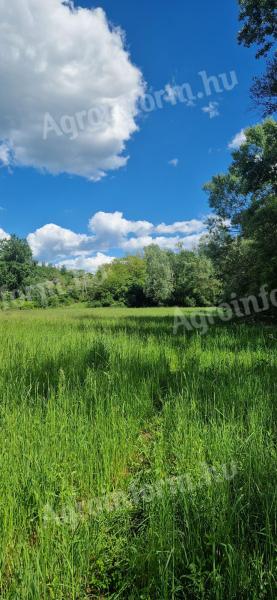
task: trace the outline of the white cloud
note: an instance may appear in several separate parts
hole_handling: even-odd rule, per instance
[[[154,243],[154,238],[151,236],[140,236],[136,237],[132,237],[121,242],[120,248],[126,252],[129,253],[134,253],[142,251],[144,247],[146,247],[153,243]]]
[[[18,166],[31,166],[54,174],[63,173],[73,174],[96,180],[102,177],[107,171],[116,169],[126,164],[128,157],[124,156],[125,143],[137,129],[135,118],[138,113],[137,102],[145,91],[141,73],[131,62],[129,55],[124,47],[124,33],[118,28],[111,28],[102,9],[73,8],[73,2],[58,0],[15,0],[11,2],[0,0],[0,66],[1,88],[0,111],[0,160],[6,165],[11,163]],[[51,132],[43,139],[45,115],[54,119],[59,130],[62,124],[67,135]],[[88,118],[88,111],[96,108],[106,120],[92,131]],[[72,118],[74,118],[74,136],[77,130],[76,139],[72,139]]]
[[[146,247],[152,244],[156,244],[161,248],[171,250],[175,250],[178,244],[182,244],[184,249],[191,249],[197,246],[200,239],[204,232],[203,233],[194,235],[190,235],[185,237],[177,236],[170,237],[160,236],[155,237],[151,236],[146,236],[135,238],[131,238],[127,240],[121,245],[121,249],[125,251],[130,253],[142,251],[144,247]]]
[[[113,213],[99,211],[89,220],[89,228],[94,233],[98,245],[103,248],[108,247],[114,247],[121,244],[121,243],[128,234],[133,233],[140,236],[147,234],[153,230],[153,224],[147,221],[131,221],[124,218],[122,212],[116,211]]]
[[[177,167],[179,163],[179,159],[177,158],[173,158],[175,159],[171,159],[169,162],[169,165],[174,166],[172,167]]]
[[[194,235],[190,235],[185,237],[178,236],[172,237],[158,237],[153,240],[153,243],[158,244],[161,248],[175,250],[178,244],[182,244],[184,249],[188,249],[189,250],[197,246],[202,234],[198,234]]]
[[[75,258],[64,260],[58,263],[58,266],[64,266],[70,270],[83,270],[91,273],[95,273],[99,267],[105,264],[109,264],[116,258],[114,257],[105,255],[105,254],[99,252],[94,256],[79,256]]]
[[[236,150],[240,148],[240,147],[246,140],[246,136],[243,129],[238,133],[237,133],[228,145],[228,148],[232,150]]]
[[[78,234],[54,224],[47,224],[33,232],[29,234],[27,238],[29,244],[32,250],[34,257],[45,261],[56,261],[60,258],[68,256],[86,249],[91,241],[91,238],[85,234]]]
[[[202,107],[202,111],[207,114],[209,115],[210,119],[217,117],[220,114],[218,109],[219,105],[219,103],[217,102],[209,102],[208,106]]]
[[[156,227],[156,232],[161,233],[165,233],[170,234],[180,232],[178,233],[189,234],[202,231],[205,229],[205,225],[203,221],[194,219],[190,220],[191,221],[186,221],[176,222],[170,225],[166,225],[164,222]]]
[[[194,219],[187,221],[179,221],[168,225],[164,223],[154,226],[151,222],[143,220],[132,221],[124,218],[123,213],[119,211],[111,213],[100,211],[92,216],[89,222],[89,228],[92,234],[78,233],[61,227],[55,224],[47,224],[28,235],[28,242],[33,252],[34,257],[40,261],[51,262],[58,265],[64,265],[71,269],[82,269],[93,272],[102,264],[110,263],[115,258],[105,253],[115,250],[117,254],[142,252],[143,248],[153,243],[167,249],[176,249],[177,244],[182,243],[184,248],[190,249],[196,246],[201,236],[205,231],[204,221]]]
[[[1,228],[0,229],[0,240],[9,239],[10,239],[10,235],[7,233]]]
[[[94,244],[99,249],[105,250],[117,247],[126,251],[133,251],[140,250],[144,247],[152,243],[163,243],[166,245],[169,238],[153,237],[153,235],[161,233],[167,234],[182,233],[187,235],[204,231],[205,227],[204,221],[193,219],[189,221],[182,221],[167,225],[164,222],[155,227],[151,222],[145,221],[131,221],[124,218],[122,212],[117,211],[113,213],[99,211],[89,220],[89,227],[94,235]],[[178,237],[177,241],[173,239],[171,247],[180,240]],[[133,233],[136,237],[128,237]]]

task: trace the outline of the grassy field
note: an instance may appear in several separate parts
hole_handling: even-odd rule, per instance
[[[274,556],[276,480],[276,460],[274,418],[277,390],[277,329],[272,326],[221,323],[212,327],[202,336],[196,331],[173,335],[173,309],[87,309],[78,307],[43,311],[9,312],[0,314],[0,367],[1,371],[0,438],[1,447],[0,470],[0,597],[4,599],[53,600],[104,598],[136,600],[199,599],[274,599]]]

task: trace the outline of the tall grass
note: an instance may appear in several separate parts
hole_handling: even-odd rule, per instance
[[[204,337],[195,332],[173,334],[173,309],[86,309],[75,308],[43,311],[3,313],[0,318],[0,444],[0,597],[6,600],[119,598],[132,600],[207,599],[274,599],[274,542],[276,534],[276,456],[274,427],[277,384],[277,332],[275,327],[241,324],[214,325]]]

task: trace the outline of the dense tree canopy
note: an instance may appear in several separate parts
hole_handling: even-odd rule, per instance
[[[254,83],[252,87],[252,96],[258,105],[262,107],[264,116],[272,114],[277,110],[277,59],[274,47],[277,37],[277,25],[276,0],[239,0],[240,12],[239,19],[244,24],[238,35],[238,42],[248,47],[254,44],[258,46],[256,57],[267,57],[267,65],[265,74],[258,78],[254,78]]]
[[[218,275],[224,283],[224,288],[227,295],[233,292],[243,295],[247,293],[256,293],[261,285],[267,284],[272,290],[277,283],[277,125],[272,119],[246,130],[246,140],[239,149],[233,153],[233,160],[226,174],[221,174],[214,177],[205,187],[209,195],[210,204],[218,217],[209,223],[210,234],[202,240],[201,247],[202,251],[213,260]]]
[[[90,290],[90,302],[92,306],[109,306],[117,304],[137,307],[151,305],[205,306],[214,304],[219,297],[220,283],[216,275],[212,262],[208,257],[195,252],[176,248],[176,252],[164,250],[153,244],[144,249],[144,256],[129,256],[117,259],[110,264],[99,269],[94,279],[94,283]]]
[[[221,287],[212,262],[209,257],[196,252],[180,249],[180,252],[169,252],[170,261],[173,274],[173,291],[171,297],[171,302],[177,306],[200,306],[215,305],[218,300]]]
[[[146,278],[144,288],[145,295],[151,303],[159,305],[170,301],[173,290],[173,274],[170,261],[168,255],[156,245],[152,244],[145,249],[146,273]]]
[[[262,201],[277,194],[277,123],[271,119],[245,130],[246,140],[239,149],[233,152],[233,161],[226,174],[220,174],[213,177],[211,181],[204,186],[209,195],[210,204],[218,216],[224,219],[232,219],[234,226],[242,223],[244,211],[251,207],[252,211]]]
[[[142,257],[138,256],[128,256],[121,259],[114,260],[111,264],[105,265],[98,270],[94,279],[94,284],[90,291],[90,300],[93,306],[109,306],[116,303],[131,306],[142,306],[145,302],[145,298],[143,290],[146,273],[145,263]]]
[[[5,239],[0,241],[0,287],[4,287],[8,290],[19,290],[23,283],[25,283],[29,281],[34,271],[34,263],[31,250],[26,240],[17,237],[13,235],[10,239]]]
[[[218,297],[220,285],[210,258],[203,254],[176,248],[176,252],[164,250],[153,244],[145,249],[144,254],[139,256],[128,256],[116,259],[112,263],[102,266],[95,275],[70,271],[50,265],[39,265],[33,260],[31,250],[26,241],[13,236],[8,240],[0,242],[0,284],[1,298],[5,297],[5,308],[14,302],[15,307],[25,308],[55,306],[81,301],[89,301],[90,306],[121,306],[138,307],[152,305],[204,306],[214,304]]]
[[[267,54],[274,44],[277,34],[276,5],[276,0],[239,0],[240,10],[239,20],[243,22],[243,26],[238,35],[238,41],[248,47],[254,43],[258,45],[259,49],[257,53],[257,57]]]

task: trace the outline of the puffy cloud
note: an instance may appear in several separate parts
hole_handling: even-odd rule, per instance
[[[61,258],[77,252],[81,253],[87,247],[91,240],[91,238],[85,234],[78,234],[54,224],[47,224],[28,235],[27,240],[32,250],[34,257],[45,261],[56,261]]]
[[[167,225],[164,223],[154,226],[151,222],[143,220],[133,221],[125,219],[122,212],[116,211],[111,213],[99,211],[89,220],[89,227],[95,237],[95,243],[100,245],[112,247],[114,245],[120,245],[125,248],[128,235],[135,234],[137,238],[152,239],[149,234],[162,233],[168,234],[177,233],[189,234],[199,232],[205,229],[204,221],[194,219],[187,221],[182,221]]]
[[[135,119],[138,113],[138,101],[145,91],[141,73],[131,62],[124,45],[124,33],[118,28],[111,28],[102,9],[75,8],[70,0],[14,0],[10,3],[5,0],[0,0],[0,71],[1,83],[0,116],[0,160],[6,165],[12,163],[18,166],[29,166],[45,170],[53,174],[66,173],[78,175],[97,180],[107,172],[125,165],[128,157],[124,156],[125,144],[137,128]]]
[[[57,266],[64,266],[70,270],[83,270],[91,273],[95,273],[99,267],[105,264],[109,264],[113,261],[115,257],[105,255],[105,254],[99,252],[94,256],[86,256],[82,255],[77,257],[61,261]]]
[[[204,234],[196,234],[184,237],[178,236],[169,237],[161,236],[154,237],[150,236],[146,236],[135,238],[131,238],[123,242],[121,246],[124,251],[131,253],[141,251],[146,247],[152,244],[156,244],[161,248],[171,250],[175,250],[180,243],[184,249],[191,249],[197,246],[201,237]]]
[[[147,234],[153,230],[153,224],[147,221],[131,221],[124,218],[122,212],[116,211],[112,213],[99,211],[89,220],[89,228],[95,235],[98,244],[102,247],[114,247],[120,244],[128,234],[133,233],[140,236]]]
[[[239,133],[237,133],[228,145],[228,148],[232,150],[236,150],[239,149],[242,144],[245,143],[246,139],[246,136],[243,128]]]
[[[126,252],[130,253],[134,253],[142,251],[144,247],[146,247],[151,244],[154,243],[154,238],[150,236],[141,236],[137,237],[132,237],[128,239],[123,240],[120,246],[120,248]]]
[[[217,102],[209,102],[208,106],[202,107],[202,111],[207,114],[209,115],[210,119],[217,117],[220,113],[219,112],[218,106],[219,108],[219,103]]]
[[[185,249],[190,249],[196,246],[205,229],[204,222],[199,220],[181,221],[168,225],[164,223],[154,226],[151,222],[143,220],[132,221],[124,218],[123,213],[119,211],[111,213],[100,211],[93,215],[89,222],[90,235],[83,233],[77,233],[54,224],[47,224],[28,235],[28,242],[35,258],[41,261],[51,262],[58,265],[64,265],[71,269],[83,269],[93,273],[102,264],[110,263],[115,258],[103,252],[116,250],[117,254],[142,252],[143,248],[153,243],[165,249],[176,249],[177,245],[181,243]],[[171,235],[176,233],[181,235]]]
[[[9,239],[10,239],[10,235],[7,233],[1,228],[0,229],[0,240]]]
[[[176,222],[170,225],[166,225],[164,222],[156,227],[156,231],[159,233],[163,233],[170,234],[180,232],[178,233],[189,234],[199,232],[204,230],[205,226],[204,222],[200,220],[193,219],[189,221]]]
[[[153,243],[158,244],[161,248],[165,249],[169,249],[173,250],[176,249],[177,245],[182,244],[184,249],[191,249],[197,246],[202,234],[194,234],[196,235],[191,235],[184,237],[179,236],[171,237],[166,237],[162,236],[160,237],[154,238]]]

